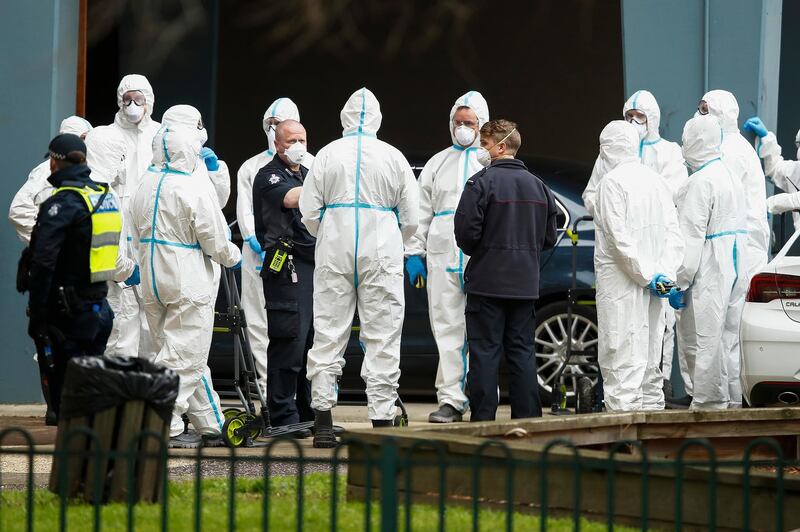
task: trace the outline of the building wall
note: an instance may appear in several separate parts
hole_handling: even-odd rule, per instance
[[[8,0],[0,10],[0,89],[4,102],[0,109],[0,143],[5,151],[4,178],[0,180],[0,204],[7,207],[33,167],[41,162],[49,141],[55,134],[62,118],[75,113],[77,57],[78,0]],[[0,334],[3,344],[0,378],[0,402],[40,402],[41,398],[37,367],[32,358],[35,350],[32,342],[26,334],[27,322],[25,315],[27,297],[17,293],[15,289],[16,265],[22,246],[9,223],[0,223],[0,248],[3,252],[0,262]]]

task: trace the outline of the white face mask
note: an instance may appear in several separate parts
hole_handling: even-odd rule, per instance
[[[471,128],[464,125],[461,125],[455,128],[454,135],[456,140],[462,147],[466,147],[470,146],[474,143],[476,136],[475,130]]]
[[[302,142],[296,142],[289,147],[285,150],[284,154],[289,161],[293,164],[297,165],[301,163],[304,157],[307,152],[306,147]]]
[[[491,163],[491,156],[489,153],[489,151],[482,147],[479,147],[476,152],[478,163],[485,167],[489,166]]]
[[[143,106],[138,106],[135,102],[131,102],[130,104],[122,108],[125,117],[130,123],[137,124],[141,121],[144,116],[145,111]]]
[[[635,121],[631,121],[633,122],[629,122],[636,128],[640,141],[646,137],[647,133],[647,125],[645,124],[640,124]]]
[[[266,133],[268,141],[268,149],[274,154],[276,150],[275,146],[276,130],[276,126],[272,125],[267,129]]]

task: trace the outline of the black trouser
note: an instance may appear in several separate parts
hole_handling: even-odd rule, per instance
[[[298,283],[292,282],[287,261],[280,273],[274,274],[267,270],[272,255],[268,252],[262,275],[267,313],[269,343],[267,351],[267,399],[273,426],[281,426],[302,421],[312,421],[314,417],[311,407],[310,383],[306,377],[307,354],[313,343],[313,263],[297,258],[293,260]]]
[[[501,299],[468,294],[466,308],[466,326],[469,349],[469,369],[468,378],[471,421],[495,420],[498,403],[498,377],[501,353],[505,354],[509,372],[509,393],[512,418],[540,417],[542,413],[538,387],[534,337],[534,300]]]
[[[51,407],[57,416],[60,410],[61,396],[67,364],[71,358],[82,356],[102,356],[112,329],[113,321],[113,313],[105,299],[100,302],[83,304],[69,316],[59,314],[48,318],[49,334],[51,344],[53,368],[49,369],[41,346],[37,344],[37,358],[41,374],[46,377],[50,395]]]

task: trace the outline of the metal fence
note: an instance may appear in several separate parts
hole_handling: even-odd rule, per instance
[[[226,449],[171,452],[157,433],[142,432],[137,440],[157,438],[158,453],[142,453],[133,445],[127,450],[56,451],[34,446],[32,435],[18,428],[0,431],[0,462],[19,465],[16,482],[0,478],[0,530],[313,530],[500,530],[701,529],[784,530],[798,526],[800,470],[796,459],[784,459],[786,445],[765,437],[742,444],[736,459],[718,458],[719,450],[706,439],[685,440],[674,447],[672,459],[650,458],[647,446],[637,441],[618,442],[609,448],[584,451],[561,439],[539,448],[539,459],[524,459],[503,441],[488,441],[470,451],[453,452],[450,446],[435,441],[403,447],[401,437],[386,436],[379,446],[350,436],[328,456],[290,439],[270,440],[255,450]],[[158,477],[159,491],[153,504],[137,502],[144,481],[141,464],[148,460],[159,465],[148,474]],[[126,485],[122,502],[105,504],[110,495],[109,475],[101,464],[124,468]],[[87,482],[77,497],[70,497],[74,470],[63,466],[71,460],[80,462],[80,477]],[[51,458],[61,464],[48,487],[45,478]],[[77,430],[65,437],[94,439],[91,431]],[[22,445],[6,444],[14,436]]]

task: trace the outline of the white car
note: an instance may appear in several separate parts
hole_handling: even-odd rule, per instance
[[[775,257],[752,279],[745,303],[740,332],[742,365],[741,370],[741,382],[745,399],[750,406],[791,405],[800,405],[800,231],[797,231]]]

